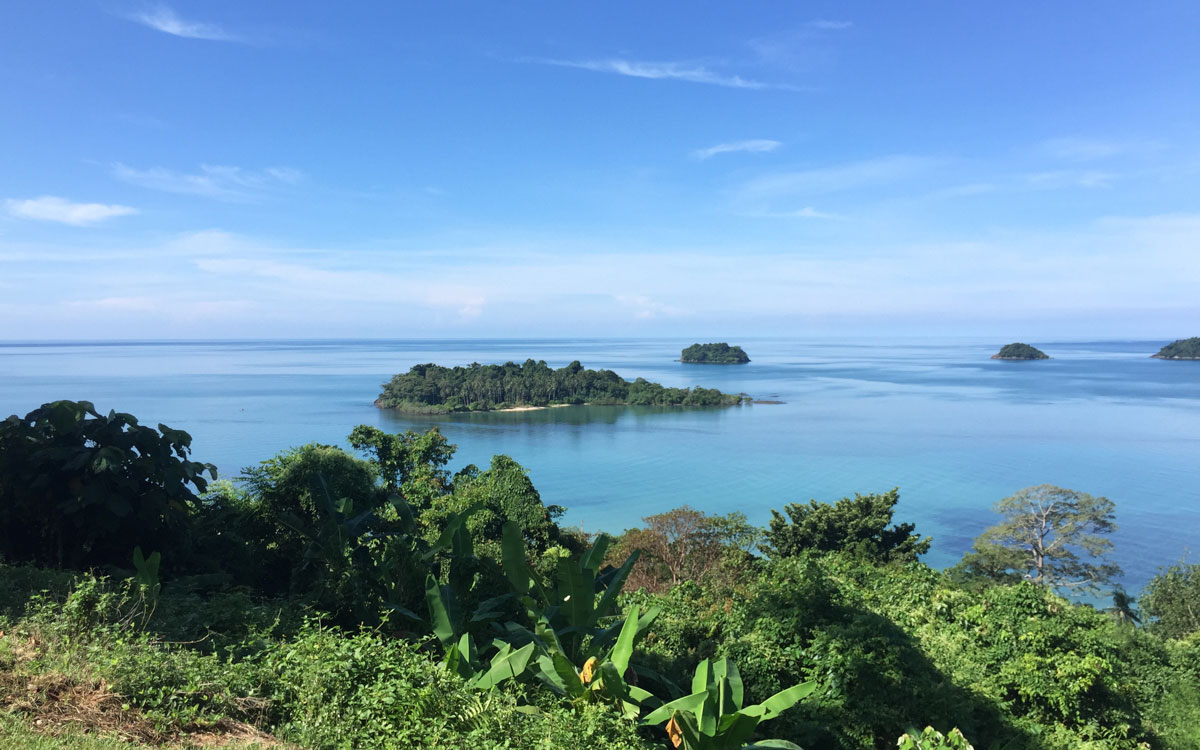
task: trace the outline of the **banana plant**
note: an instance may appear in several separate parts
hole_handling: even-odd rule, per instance
[[[593,656],[600,656],[611,648],[623,626],[623,620],[602,624],[617,614],[617,598],[638,556],[636,551],[618,568],[601,568],[612,538],[601,534],[581,559],[559,558],[554,578],[547,586],[531,569],[525,555],[525,547],[519,526],[509,521],[502,529],[502,563],[505,574],[518,597],[524,605],[538,637],[556,642],[556,648],[572,663],[581,664]]]
[[[637,641],[660,612],[653,608],[642,616],[635,605],[626,612],[616,638],[606,651],[588,656],[579,668],[572,662],[549,627],[539,627],[531,646],[536,644],[539,654],[534,667],[535,676],[550,690],[574,703],[603,703],[614,706],[628,719],[636,720],[640,713],[642,703],[654,698],[650,692],[636,685],[636,672],[629,665]]]
[[[465,523],[468,517],[483,506],[480,502],[450,517],[440,537],[419,559],[431,564],[435,555],[446,549],[450,549],[449,584],[441,585],[432,573],[426,575],[425,598],[429,615],[428,624],[444,650],[444,663],[449,671],[456,673],[477,689],[488,690],[509,679],[516,679],[525,673],[535,652],[535,644],[531,642],[517,648],[507,642],[497,639],[491,645],[495,650],[490,659],[483,661],[468,629],[473,624],[494,621],[503,611],[503,605],[514,597],[510,592],[482,601],[468,620],[457,602],[456,586],[465,586],[469,571],[467,563],[475,559],[473,544]]]
[[[534,643],[538,654],[533,670],[537,679],[553,692],[573,702],[604,702],[615,706],[630,719],[638,718],[641,703],[654,696],[636,685],[636,673],[629,665],[636,643],[661,611],[655,607],[643,614],[634,606],[621,616],[617,608],[617,598],[637,558],[637,551],[618,568],[602,568],[603,561],[612,539],[602,534],[579,560],[560,558],[553,579],[545,584],[528,564],[520,528],[511,522],[504,525],[502,535],[502,562],[505,574],[525,608],[533,629],[511,622],[505,624],[501,638],[515,644]]]
[[[402,530],[382,540],[385,550],[381,576],[386,576],[401,566],[417,565],[431,568],[439,554],[449,551],[448,577],[451,583],[440,587],[431,574],[427,575],[425,586],[425,597],[429,612],[428,621],[401,605],[403,594],[394,580],[386,588],[384,608],[420,623],[428,624],[445,648],[458,641],[463,630],[454,591],[456,586],[463,587],[469,585],[471,563],[476,560],[470,534],[466,527],[467,519],[483,507],[482,503],[474,504],[460,512],[450,516],[437,539],[431,544],[422,539],[411,509],[403,499],[395,496],[390,498]],[[431,597],[439,599],[436,603]]]
[[[781,748],[800,750],[799,746],[784,740],[761,740],[746,744],[761,722],[773,719],[815,690],[815,683],[807,682],[781,691],[759,704],[743,707],[744,692],[740,675],[734,663],[725,658],[712,662],[706,659],[699,664],[694,675],[691,694],[665,704],[648,714],[642,721],[642,725],[657,725],[666,722],[666,731],[673,746],[687,750],[747,750],[753,748]]]

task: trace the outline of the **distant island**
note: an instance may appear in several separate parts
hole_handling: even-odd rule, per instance
[[[1027,344],[1021,343],[1012,343],[1002,347],[1000,351],[991,357],[991,359],[1002,360],[1036,360],[1049,359],[1050,357],[1040,350]]]
[[[740,346],[731,346],[723,341],[719,343],[694,344],[682,350],[680,361],[686,363],[719,364],[744,364],[750,362],[750,358]]]
[[[1179,360],[1200,360],[1200,337],[1192,337],[1192,338],[1177,340],[1165,346],[1156,354],[1152,355],[1152,358]]]
[[[688,388],[671,388],[639,378],[629,382],[610,370],[588,370],[575,360],[561,369],[552,369],[545,362],[529,359],[524,364],[484,365],[474,363],[467,367],[445,367],[430,363],[417,365],[404,374],[396,374],[385,386],[375,406],[410,413],[428,414],[501,410],[518,410],[578,404],[672,406],[734,406],[750,399],[745,396],[700,387]]]

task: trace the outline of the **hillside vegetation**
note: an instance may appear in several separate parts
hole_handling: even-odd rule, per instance
[[[1165,346],[1156,354],[1151,356],[1155,358],[1166,359],[1200,359],[1200,337],[1192,337],[1192,338],[1177,340]]]
[[[992,359],[1015,360],[1034,360],[1049,359],[1049,356],[1040,350],[1030,345],[1022,343],[1012,343],[1002,347],[998,353],[992,356]]]
[[[358,455],[330,446],[306,443],[244,471],[236,481],[205,481],[189,458],[190,437],[180,430],[143,428],[131,415],[101,414],[86,402],[57,402],[0,424],[0,733],[22,746],[111,748],[122,737],[139,747],[482,748],[730,749],[747,747],[882,748],[1200,748],[1200,624],[1187,614],[1200,608],[1200,572],[1177,565],[1150,585],[1143,614],[1127,595],[1106,612],[1059,597],[1050,576],[1003,521],[956,570],[945,574],[919,562],[930,542],[910,524],[893,521],[898,491],[789,505],[761,530],[737,513],[713,516],[687,507],[648,517],[641,528],[591,538],[557,523],[564,509],[545,505],[522,467],[507,456],[451,472],[454,447],[436,430],[392,434],[361,425],[348,438]],[[1111,532],[1112,502],[1061,488],[1037,486],[996,504],[1002,519],[1018,519],[1032,500],[1053,495],[1069,508],[1046,521],[1067,544]],[[78,555],[56,546],[68,537],[81,545]]]
[[[750,358],[740,346],[731,346],[726,343],[720,343],[694,344],[682,350],[680,362],[689,363],[720,364],[742,364],[750,362]]]
[[[486,365],[474,363],[467,367],[448,368],[432,364],[415,365],[408,373],[398,374],[385,384],[375,405],[410,413],[434,413],[493,410],[513,407],[576,404],[665,406],[718,406],[739,404],[744,400],[742,396],[705,388],[670,388],[638,378],[629,382],[611,370],[588,370],[577,361],[555,371],[544,362],[531,359],[522,364]]]

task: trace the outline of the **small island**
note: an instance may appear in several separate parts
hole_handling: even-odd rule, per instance
[[[1038,360],[1049,359],[1050,357],[1040,350],[1027,344],[1021,343],[1012,343],[1002,347],[1000,351],[991,357],[991,359],[998,360]]]
[[[1156,354],[1152,355],[1152,358],[1176,360],[1200,360],[1200,336],[1177,340],[1165,346]]]
[[[716,343],[694,344],[682,350],[680,361],[684,363],[717,364],[744,364],[750,362],[750,358],[740,346],[731,346],[724,342]]]
[[[430,363],[413,366],[409,372],[395,375],[383,388],[383,392],[375,402],[376,406],[406,413],[423,414],[509,410],[517,411],[568,405],[725,406],[740,404],[750,400],[746,395],[722,393],[718,390],[699,387],[687,388],[671,388],[639,378],[629,382],[611,370],[588,370],[575,360],[561,369],[552,369],[545,362],[529,359],[524,364],[482,365],[477,363],[449,368]]]

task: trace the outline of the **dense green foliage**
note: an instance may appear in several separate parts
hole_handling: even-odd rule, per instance
[[[587,370],[577,360],[555,371],[544,362],[530,359],[520,365],[510,362],[500,365],[482,365],[475,363],[467,367],[448,368],[432,364],[415,365],[408,373],[398,374],[383,386],[383,392],[376,402],[378,406],[413,413],[430,413],[490,410],[521,406],[541,406],[571,404],[670,406],[716,406],[742,403],[743,397],[697,386],[693,388],[668,388],[641,378],[628,382],[611,370]]]
[[[683,349],[681,353],[681,362],[690,363],[729,364],[742,364],[750,362],[750,358],[740,346],[732,346],[723,342],[718,343],[694,344]]]
[[[1022,343],[1012,343],[1003,346],[997,354],[992,356],[993,359],[1039,360],[1042,359],[1049,359],[1049,356],[1040,350],[1030,345]]]
[[[911,561],[928,551],[931,541],[916,534],[914,524],[907,523],[891,526],[894,509],[899,499],[898,487],[882,494],[857,495],[853,498],[842,498],[832,505],[811,500],[808,504],[787,504],[784,509],[787,517],[777,511],[772,512],[764,550],[773,556],[784,557],[796,556],[806,551],[823,552],[846,551],[880,562],[900,562]]]
[[[1146,587],[1141,597],[1141,606],[1145,613],[1155,619],[1151,627],[1165,638],[1183,638],[1200,632],[1200,565],[1179,563],[1171,566],[1154,577]]]
[[[118,733],[149,746],[188,746],[197,731],[233,738],[319,748],[664,748],[792,747],[847,748],[947,748],[1200,750],[1200,641],[1185,614],[1195,601],[1195,571],[1183,565],[1163,572],[1142,596],[1148,627],[1135,627],[1133,600],[1116,598],[1108,613],[1060,597],[1050,585],[948,576],[916,560],[929,546],[910,524],[892,524],[897,492],[789,506],[765,534],[767,557],[750,554],[761,535],[739,515],[713,516],[686,508],[646,517],[646,528],[588,540],[559,527],[520,465],[506,456],[450,474],[454,448],[437,432],[390,435],[362,426],[350,438],[366,460],[314,443],[286,451],[201,495],[177,530],[179,546],[160,546],[162,578],[154,555],[126,554],[136,567],[110,577],[12,564],[44,561],[34,555],[0,562],[0,732],[32,739],[23,746],[62,748],[40,734],[70,725]],[[1073,493],[1074,508],[1111,515],[1095,497],[1089,506]]]
[[[1154,358],[1169,359],[1200,359],[1200,337],[1192,337],[1192,338],[1177,340],[1163,347],[1157,354],[1153,355]]]
[[[12,415],[0,423],[0,555],[10,559],[74,568],[111,564],[128,564],[133,547],[140,545],[150,548],[178,543],[182,530],[196,510],[196,497],[192,490],[205,491],[204,470],[215,478],[215,467],[187,460],[191,439],[188,433],[159,425],[157,430],[139,424],[131,414],[112,412],[102,416],[90,402],[59,401],[43,405],[22,418]]]

